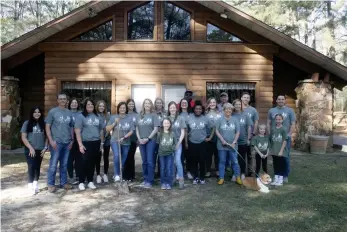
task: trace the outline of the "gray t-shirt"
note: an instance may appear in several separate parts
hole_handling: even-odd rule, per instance
[[[41,129],[39,124],[34,125],[33,128],[32,132],[29,132],[28,134],[27,129],[28,121],[25,121],[21,129],[21,132],[27,134],[27,138],[32,147],[36,150],[42,150],[45,146],[45,136],[43,128]]]
[[[251,120],[244,112],[240,113],[233,112],[232,117],[233,117],[238,120],[240,127],[240,135],[238,141],[238,145],[246,145],[248,140],[248,127],[252,125]]]
[[[159,123],[158,117],[156,113],[151,113],[149,114],[145,114],[143,118],[141,118],[141,114],[139,114],[137,118],[136,125],[138,127],[140,138],[148,138],[154,129],[155,127],[159,127],[160,125],[160,121]],[[152,139],[156,139],[156,135],[152,137]]]
[[[296,116],[293,110],[289,107],[286,106],[282,108],[277,107],[271,108],[268,113],[268,119],[271,120],[271,128],[274,128],[275,126],[275,118],[276,114],[281,114],[283,117],[283,125],[284,127],[288,133],[290,132],[290,128],[293,123],[295,123],[296,119]]]
[[[89,113],[86,118],[83,114],[80,114],[76,119],[74,128],[81,129],[81,133],[82,141],[96,141],[100,140],[100,132],[104,130],[103,129],[104,123],[99,119],[101,118],[93,113]]]
[[[159,126],[162,127],[162,122],[166,115],[167,114],[163,111],[164,112],[156,112],[157,118],[158,116]]]
[[[131,118],[133,122],[134,127],[134,131],[130,139],[131,142],[136,143],[137,139],[136,132],[136,120],[138,116],[138,113],[131,112],[133,113],[128,113],[128,116],[131,117]]]
[[[246,107],[248,108],[244,108],[244,113],[248,115],[247,116],[251,119],[252,125],[253,128],[255,121],[258,121],[259,119],[259,115],[257,111],[254,107],[250,106]]]
[[[135,127],[134,126],[133,117],[132,117],[128,115],[124,118],[121,118],[119,122],[119,129],[120,127],[119,133],[119,137],[122,138],[123,137],[131,131],[135,132],[134,131]],[[116,125],[113,129],[112,133],[111,142],[116,142],[119,140],[118,135],[118,125]],[[119,115],[112,115],[107,125],[110,125],[114,123],[117,118],[119,118]],[[123,140],[122,145],[130,145],[131,142],[129,138]]]
[[[184,120],[187,124],[187,121],[189,117],[190,114],[187,112],[181,112],[180,115]]]
[[[211,121],[205,116],[204,115],[198,116],[198,117],[193,114],[191,114],[188,119],[187,123],[188,133],[188,138],[191,143],[199,144],[200,143],[204,142],[207,136],[207,128],[213,126]]]
[[[58,107],[55,107],[48,112],[48,115],[46,119],[46,124],[52,125],[51,126],[51,133],[53,140],[59,143],[70,143],[72,139],[71,134],[73,126],[73,120],[71,111],[67,109],[62,109]]]
[[[212,111],[208,112],[205,116],[211,121],[211,125],[213,126],[209,126],[207,130],[207,136],[210,136],[212,131],[216,124],[217,120],[218,120],[222,117],[221,113],[215,111]],[[215,136],[214,137],[215,139]]]
[[[235,138],[235,135],[240,131],[240,127],[239,122],[236,118],[232,117],[229,119],[225,119],[227,118],[223,117],[219,119],[216,124],[216,128],[223,138],[227,143],[232,144]],[[217,149],[220,150],[234,150],[229,146],[223,146],[220,139],[218,137],[217,144]]]
[[[181,129],[183,129],[187,128],[185,120],[181,116],[177,116],[176,120],[175,121],[175,117],[170,116],[169,118],[170,118],[172,125],[172,131],[174,135],[177,142],[178,142],[181,135]]]
[[[71,111],[73,123],[74,126],[75,121],[79,114],[81,114],[81,112],[79,111],[73,112]]]

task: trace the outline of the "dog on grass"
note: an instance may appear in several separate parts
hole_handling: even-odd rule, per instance
[[[264,184],[268,184],[271,183],[271,179],[269,175],[265,173],[266,174],[261,175],[260,178],[256,177],[245,177],[244,181],[243,179],[242,181],[242,185],[247,189],[258,191],[263,193],[267,193],[269,192],[269,188]]]

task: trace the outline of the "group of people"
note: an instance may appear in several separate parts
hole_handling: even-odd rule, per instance
[[[261,166],[267,174],[267,158],[270,154],[273,158],[274,174],[273,185],[282,186],[288,179],[291,135],[295,125],[295,115],[292,109],[285,105],[285,95],[279,95],[276,100],[277,106],[269,110],[267,124],[258,124],[259,116],[257,110],[249,105],[251,94],[244,92],[240,98],[229,103],[228,94],[224,92],[220,94],[221,103],[217,104],[217,98],[209,98],[205,107],[201,101],[192,100],[192,91],[187,91],[184,97],[178,104],[173,101],[169,103],[166,112],[163,99],[158,98],[153,102],[149,99],[145,99],[140,110],[136,109],[134,100],[130,99],[117,105],[116,115],[107,116],[105,102],[101,100],[96,103],[90,99],[85,99],[81,112],[78,101],[73,97],[68,103],[67,95],[63,93],[57,95],[58,106],[50,110],[45,119],[41,107],[34,107],[30,113],[29,120],[24,123],[21,131],[28,165],[28,187],[34,195],[38,192],[38,182],[43,154],[49,149],[51,154],[48,171],[48,192],[54,192],[58,189],[55,184],[56,171],[59,162],[60,186],[67,190],[72,188],[71,184],[78,184],[79,191],[85,190],[86,184],[88,188],[95,189],[94,176],[96,171],[96,183],[108,182],[109,154],[112,148],[114,167],[113,181],[117,182],[122,180],[131,181],[135,179],[135,154],[138,146],[142,160],[143,188],[151,188],[155,181],[157,165],[162,190],[170,190],[177,181],[179,188],[184,188],[185,176],[195,184],[205,184],[205,178],[210,177],[213,163],[214,162],[219,185],[225,183],[225,171],[232,169],[232,181],[241,184],[245,176],[259,175]],[[252,169],[253,155],[255,153],[256,171]],[[101,172],[101,157],[104,164],[103,176]]]

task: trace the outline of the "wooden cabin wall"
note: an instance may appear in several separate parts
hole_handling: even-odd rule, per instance
[[[271,106],[273,94],[272,89],[273,85],[272,56],[256,54],[222,53],[211,52],[207,53],[195,52],[135,52],[47,52],[45,59],[45,106],[47,110],[56,104],[55,96],[60,87],[60,82],[66,80],[73,81],[77,80],[90,81],[114,81],[114,92],[112,108],[113,113],[117,102],[123,101],[131,97],[131,84],[155,84],[157,87],[157,96],[161,96],[161,85],[168,84],[183,84],[190,89],[199,97],[204,99],[206,96],[206,81],[219,82],[257,82],[257,88],[256,92],[258,101],[256,105],[261,115],[261,118],[265,119],[267,111]]]
[[[28,119],[31,108],[35,106],[39,106],[44,109],[44,96],[45,92],[44,85],[44,54],[35,57],[20,65],[13,68],[8,71],[8,75],[13,76],[19,79],[19,84],[21,100],[21,111],[20,109],[21,122]]]

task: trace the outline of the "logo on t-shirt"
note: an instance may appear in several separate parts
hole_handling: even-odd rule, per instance
[[[33,128],[33,132],[31,133],[42,133],[43,132],[39,127],[35,126]]]
[[[244,118],[240,118],[240,123],[241,125],[245,125],[245,119]]]
[[[173,125],[174,128],[179,128],[180,126],[180,124],[177,120]]]
[[[71,120],[71,117],[70,116],[66,116],[64,119],[64,116],[59,116],[57,120],[59,124],[60,122],[61,124],[65,123],[69,124]]]
[[[257,146],[259,150],[263,150],[261,151],[267,150],[268,146],[268,143],[266,142],[263,144],[262,145],[259,141],[257,145]]]
[[[274,135],[272,137],[272,141],[275,142],[282,142],[283,140],[282,135],[280,134],[276,135],[278,136]]]
[[[235,130],[235,126],[236,125],[232,124],[223,123],[221,127],[221,130],[228,131],[234,131]]]
[[[161,145],[164,146],[172,146],[173,144],[173,138],[168,138],[170,139],[163,138],[161,141]]]
[[[249,118],[252,118],[252,114],[253,113],[249,112],[247,114]]]
[[[88,118],[86,124],[90,126],[98,126],[99,124],[99,119],[97,118],[91,119],[93,118],[89,118],[89,120]]]
[[[140,125],[151,125],[152,123],[152,119],[150,118],[146,118],[148,119],[140,119],[139,124]]]
[[[203,122],[197,123],[193,122],[192,124],[191,122],[191,129],[198,130],[204,129],[205,127],[205,123]]]
[[[130,128],[130,124],[128,123],[121,124],[121,122],[119,126],[121,128],[119,129],[125,130],[129,130]]]

